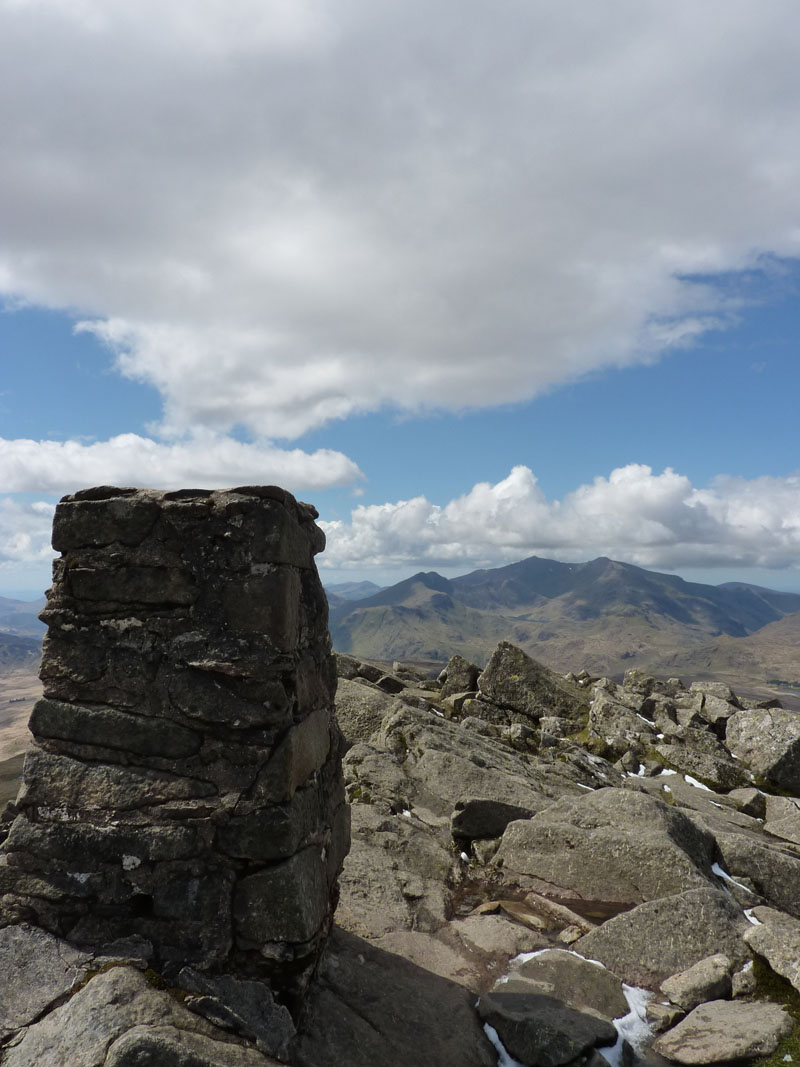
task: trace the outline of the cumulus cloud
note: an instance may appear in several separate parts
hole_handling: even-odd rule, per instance
[[[8,498],[0,498],[0,581],[7,575],[14,577],[27,565],[46,565],[53,555],[50,544],[50,537],[54,505],[48,502],[36,501],[28,503]]]
[[[466,494],[440,507],[424,498],[354,508],[350,522],[324,522],[329,544],[321,564],[334,568],[373,568],[415,566],[494,566],[535,554],[566,560],[581,561],[601,555],[651,568],[727,567],[796,568],[800,565],[800,474],[782,478],[763,477],[751,481],[720,477],[708,488],[694,488],[686,477],[670,469],[655,475],[649,466],[630,464],[573,491],[558,500],[547,500],[530,468],[517,465],[505,479],[495,484],[479,483]]]
[[[203,433],[178,442],[165,443],[133,434],[122,434],[101,442],[10,440],[0,438],[0,492],[39,492],[62,493],[97,484],[144,485],[154,488],[172,488],[189,485],[202,488],[224,487],[240,484],[261,484],[278,483],[294,490],[326,488],[350,484],[361,477],[360,469],[342,453],[326,449],[308,453],[299,449],[282,450],[269,443],[245,443],[213,433]]]
[[[111,348],[121,373],[157,386],[164,398],[162,433],[179,435],[199,425],[223,433],[239,423],[260,437],[294,436],[334,418],[387,406],[405,410],[458,409],[523,399],[603,366],[656,358],[665,347],[689,344],[733,311],[719,289],[686,276],[747,268],[764,254],[799,255],[800,143],[795,133],[800,81],[796,53],[800,11],[794,0],[674,0],[669,5],[620,0],[579,6],[529,2],[313,0],[0,0],[0,93],[4,99],[0,287],[7,299],[68,309]]]

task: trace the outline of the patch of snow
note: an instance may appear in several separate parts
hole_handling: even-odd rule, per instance
[[[664,791],[671,794],[672,792],[671,788],[665,784],[663,784],[662,787],[663,791]]]
[[[401,813],[404,817],[410,818],[412,817],[411,812],[409,809],[403,809]]]
[[[70,872],[69,876],[81,884],[85,884],[89,879],[92,875],[90,873],[76,872]]]
[[[672,769],[664,768],[657,777],[663,777],[677,775],[678,772]]]
[[[684,774],[684,779],[687,783],[697,788],[713,793],[714,791],[690,775]]]
[[[744,914],[747,919],[751,924],[756,926],[764,924],[753,915],[753,909],[745,909]]]
[[[659,733],[656,735],[657,739],[662,740],[665,738],[665,734],[663,733]]]
[[[639,763],[639,767],[637,772],[626,772],[626,777],[645,777],[646,773],[646,770],[643,764]]]
[[[636,713],[637,717],[639,718],[649,726],[653,725],[651,720],[649,720],[645,717],[639,713]]]
[[[613,1047],[597,1049],[612,1067],[623,1067],[624,1058],[624,1045],[626,1041],[636,1053],[640,1053],[653,1036],[651,1028],[646,1021],[645,1006],[654,994],[650,991],[623,983],[622,988],[630,1010],[625,1016],[612,1020],[619,1036]]]
[[[718,802],[710,801],[711,804],[719,808],[724,810],[724,806]]]
[[[594,791],[592,787],[586,785],[581,783],[576,783],[579,787],[589,791]]]
[[[444,713],[435,708],[433,708],[434,713],[439,717],[445,718]]]
[[[746,886],[732,878],[729,874],[722,869],[719,863],[716,862],[712,864],[711,869],[713,873],[725,881],[737,886],[745,891],[750,892]]]
[[[497,1031],[487,1023],[484,1026],[484,1031],[488,1039],[497,1051],[498,1055],[497,1067],[525,1067],[509,1055],[499,1038]]]
[[[791,1054],[790,1053],[786,1053],[783,1057],[783,1061],[786,1062],[793,1062],[793,1058]]]
[[[466,862],[469,862],[469,857],[467,853],[463,851],[460,854],[461,859]]]

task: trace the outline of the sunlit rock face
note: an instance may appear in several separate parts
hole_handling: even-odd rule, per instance
[[[186,965],[265,978],[286,1003],[298,1005],[330,928],[350,832],[341,774],[341,737],[333,715],[336,675],[327,628],[327,606],[313,558],[325,545],[314,510],[277,487],[167,492],[100,487],[63,498],[56,511],[52,543],[60,553],[43,617],[48,625],[41,671],[45,694],[31,716],[32,745],[0,869],[0,924],[27,921],[92,951],[130,939],[151,945],[152,963],[168,975]]]

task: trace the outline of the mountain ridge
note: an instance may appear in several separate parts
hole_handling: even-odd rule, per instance
[[[679,664],[682,655],[690,658],[694,649],[724,640],[747,641],[752,634],[800,611],[800,595],[735,582],[714,587],[602,557],[583,563],[566,563],[534,556],[499,568],[478,570],[453,579],[422,571],[376,594],[348,604],[332,605],[330,623],[334,646],[340,651],[383,659],[445,659],[453,647],[481,662],[501,638],[511,640],[556,669],[569,669],[578,660],[595,672],[617,674],[634,665],[656,670],[661,663]]]

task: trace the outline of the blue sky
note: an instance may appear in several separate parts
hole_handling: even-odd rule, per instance
[[[618,0],[575,21],[549,4],[396,3],[177,0],[166,13],[154,4],[0,2],[0,97],[8,103],[5,159],[0,176],[0,595],[33,595],[48,583],[48,522],[57,496],[97,481],[164,486],[276,481],[317,505],[328,534],[324,579],[393,581],[421,568],[455,574],[536,554],[575,561],[603,554],[705,581],[743,580],[800,590],[800,481],[796,423],[800,321],[800,76],[793,51],[800,15],[791,2],[676,3],[659,11]]]

